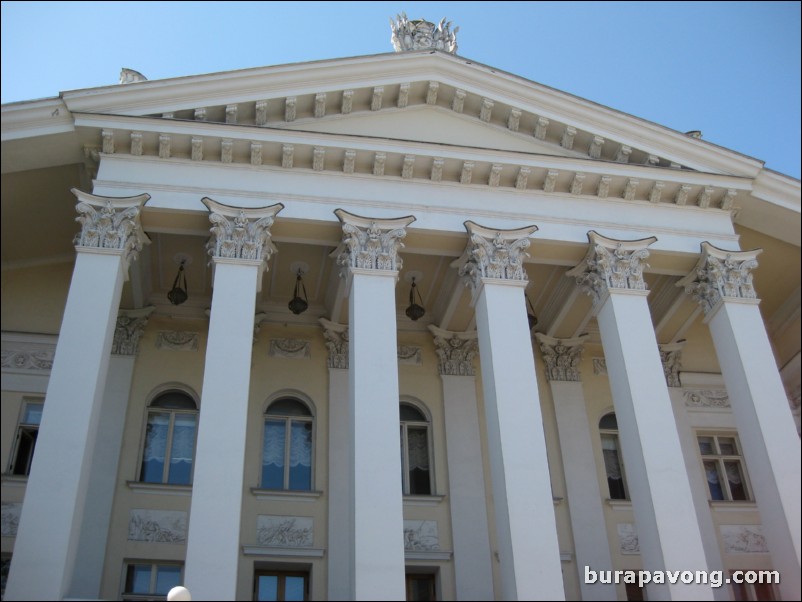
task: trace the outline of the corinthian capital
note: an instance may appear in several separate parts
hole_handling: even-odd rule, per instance
[[[539,229],[535,225],[509,230],[492,229],[481,226],[471,221],[466,221],[464,224],[469,236],[469,242],[461,257],[453,263],[451,267],[457,267],[460,275],[466,283],[472,286],[475,293],[479,288],[482,280],[487,278],[526,282],[528,278],[523,263],[525,258],[529,256],[526,250],[530,244],[529,237]]]
[[[149,243],[140,223],[140,214],[142,206],[150,199],[150,195],[144,194],[133,197],[114,198],[94,195],[72,188],[72,192],[78,200],[76,210],[79,215],[75,220],[81,224],[81,231],[75,236],[74,243],[77,250],[119,253],[123,260],[127,280],[127,269],[131,261],[135,260],[143,245]]]
[[[536,338],[540,347],[546,368],[546,373],[548,381],[581,381],[579,369],[583,347],[587,335],[569,339],[559,339],[536,333]]]
[[[665,379],[668,387],[681,387],[680,374],[682,349],[684,346],[684,341],[675,343],[659,345],[659,351],[662,365],[663,365]]]
[[[451,332],[429,325],[429,330],[433,333],[435,346],[439,359],[439,371],[441,375],[460,376],[475,376],[472,360],[478,351],[477,332]]]
[[[402,240],[406,235],[406,227],[416,220],[414,216],[409,216],[392,219],[367,218],[351,214],[341,209],[334,212],[342,224],[343,234],[343,241],[332,254],[342,268],[342,274],[346,275],[351,270],[356,269],[390,271],[396,272],[402,268],[402,260],[397,253],[403,246]]]
[[[719,249],[704,241],[701,245],[701,256],[697,264],[690,274],[678,282],[676,286],[682,286],[701,306],[706,316],[711,315],[723,300],[748,300],[757,304],[758,300],[753,284],[751,271],[759,265],[756,258],[762,249],[738,252]]]
[[[139,342],[142,336],[149,317],[155,307],[147,307],[142,309],[120,310],[117,317],[112,347],[112,354],[117,355],[123,355],[132,356],[137,354]]]
[[[649,255],[647,247],[657,241],[655,237],[631,241],[625,241],[607,238],[593,231],[588,232],[589,246],[588,252],[582,262],[567,272],[567,276],[576,278],[578,285],[588,294],[593,297],[595,304],[599,304],[611,290],[648,291],[643,277],[643,269],[649,266],[645,262]]]
[[[329,353],[328,364],[329,368],[342,369],[349,369],[349,326],[331,322],[322,318],[319,321],[323,328],[323,333]]]

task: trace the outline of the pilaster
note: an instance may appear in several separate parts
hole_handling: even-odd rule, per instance
[[[141,209],[149,195],[124,198],[100,197],[73,189],[81,230],[75,238],[77,256],[47,391],[36,451],[28,480],[5,598],[9,600],[58,600],[70,595],[79,556],[79,543],[90,490],[92,457],[102,446],[97,445],[114,331],[123,284],[130,261],[134,260],[146,239],[139,220]]]
[[[351,513],[349,523],[352,535],[349,545],[354,600],[396,600],[405,598],[402,492],[399,447],[399,390],[398,385],[395,286],[402,261],[398,254],[408,225],[416,219],[411,216],[394,219],[376,219],[357,216],[339,209],[334,212],[342,224],[343,241],[334,253],[342,275],[349,281],[349,436],[352,443],[349,452],[349,478],[351,486]]]
[[[649,245],[656,241],[655,237],[631,242],[611,239],[590,231],[588,253],[580,264],[568,272],[593,299],[606,359],[624,459],[629,475],[629,489],[639,537],[643,567],[647,570],[706,570],[707,566],[700,530],[696,520],[687,520],[695,515],[692,494],[659,353],[646,298],[648,291],[643,276]],[[714,599],[710,586],[680,584],[648,585],[649,599]]]
[[[214,267],[212,304],[200,410],[185,570],[185,585],[197,599],[220,600],[236,600],[240,539],[245,443],[256,294],[268,261],[275,248],[271,240],[270,227],[283,204],[254,208],[231,207],[204,197],[203,202],[210,211],[211,237],[207,246]]]
[[[701,256],[694,270],[678,283],[701,305],[712,336],[730,400],[746,462],[772,558],[773,567],[781,572],[780,590],[784,599],[797,599],[801,596],[800,574],[800,487],[800,443],[789,409],[785,392],[758,306],[759,302],[752,281],[752,270],[757,267],[757,257],[761,249],[739,252],[722,250],[706,242],[701,244]]]
[[[535,335],[541,351],[554,404],[566,483],[568,506],[574,540],[575,564],[580,573],[578,579],[583,600],[616,600],[616,585],[597,582],[592,584],[585,583],[582,572],[585,566],[598,570],[609,570],[613,568],[602,502],[604,497],[600,491],[593,458],[592,438],[579,368],[586,336],[570,339],[556,339],[539,333]]]
[[[490,229],[469,221],[465,225],[469,238],[465,252],[452,266],[457,267],[462,278],[472,289],[476,316],[488,437],[501,581],[501,598],[507,600],[564,599],[562,571],[536,377],[523,291],[528,278],[523,264],[531,235],[538,229],[535,225],[513,230]]]
[[[448,466],[449,490],[457,600],[494,600],[491,551],[487,518],[486,492],[473,361],[478,351],[477,334],[473,332],[449,332],[430,325],[439,362],[443,391]]]

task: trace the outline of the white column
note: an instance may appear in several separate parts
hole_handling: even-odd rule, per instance
[[[473,289],[479,343],[494,504],[496,532],[501,574],[501,597],[505,600],[564,600],[562,571],[547,456],[533,355],[524,299],[527,276],[523,266],[530,235],[537,230],[536,226],[513,230],[492,230],[468,221],[465,225],[469,235],[469,243],[462,257],[454,263],[460,268],[460,274]]]
[[[567,273],[594,298],[594,309],[600,329],[619,429],[619,434],[638,533],[643,569],[654,571],[708,570],[688,477],[646,298],[648,294],[642,273],[648,253],[647,246],[657,240],[621,241],[609,239],[589,231],[590,247],[584,261]],[[709,585],[679,584],[647,585],[650,600],[712,600],[713,592]]]
[[[430,325],[439,359],[439,368],[443,390],[449,485],[448,495],[450,506],[457,600],[494,600],[491,550],[487,518],[486,494],[475,378],[472,360],[478,351],[476,333],[463,333],[449,332]]]
[[[718,541],[718,537],[708,499],[708,485],[698,455],[698,443],[696,435],[690,423],[685,404],[685,397],[680,380],[681,352],[684,342],[670,344],[658,345],[669,394],[671,400],[686,469],[690,481],[693,500],[709,570],[714,571],[724,571],[724,566]],[[713,590],[715,600],[730,601],[731,593],[728,587],[720,587]]]
[[[617,600],[616,585],[597,582],[592,584],[585,583],[584,574],[585,567],[598,571],[608,571],[613,569],[602,502],[603,496],[600,490],[591,440],[591,433],[579,368],[585,337],[573,339],[557,339],[538,333],[536,337],[541,349],[554,404],[566,484],[568,508],[571,521],[580,589],[583,600]]]
[[[185,584],[195,600],[236,600],[240,549],[241,511],[244,482],[245,437],[248,406],[256,292],[260,289],[262,274],[275,247],[270,240],[269,228],[283,205],[252,209],[229,207],[206,198],[202,201],[208,207],[212,224],[209,251],[214,264],[213,293],[199,421],[185,570]]]
[[[350,557],[352,530],[349,526],[351,518],[351,495],[352,485],[350,480],[351,440],[349,434],[349,363],[348,326],[334,323],[320,318],[329,352],[328,364],[329,368],[329,440],[328,461],[329,465],[328,484],[328,542],[327,549],[328,601],[350,601],[354,598]]]
[[[402,489],[401,485],[399,396],[397,362],[395,286],[401,261],[397,254],[407,226],[415,219],[411,216],[392,220],[361,218],[339,209],[334,212],[343,224],[343,244],[334,252],[349,282],[349,433],[352,443],[351,455],[352,513],[351,568],[353,575],[354,599],[359,600],[405,600]]]
[[[785,392],[758,306],[759,302],[752,284],[751,270],[757,267],[756,257],[761,250],[738,252],[722,250],[702,242],[702,255],[695,269],[679,283],[700,303],[705,313],[730,399],[754,494],[760,512],[762,524],[772,557],[772,564],[781,574],[780,590],[784,600],[800,599],[800,471],[800,440],[795,430]]]
[[[132,310],[120,310],[116,322],[107,379],[98,421],[98,435],[94,449],[90,479],[78,550],[78,559],[69,592],[70,597],[83,598],[99,598],[112,506],[117,480],[118,463],[138,344],[154,307]]]
[[[76,239],[76,260],[46,396],[45,406],[14,548],[13,560],[5,594],[6,600],[59,600],[68,595],[78,557],[79,542],[92,471],[92,458],[97,438],[115,323],[123,284],[130,262],[142,247],[144,235],[139,224],[140,210],[149,195],[117,199],[96,196],[73,190],[79,201],[76,206],[82,228]]]

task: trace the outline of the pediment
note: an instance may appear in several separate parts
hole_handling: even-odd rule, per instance
[[[326,117],[319,119],[306,119],[282,124],[278,127],[294,131],[306,131],[329,134],[348,135],[401,141],[422,142],[454,146],[555,156],[581,158],[583,154],[567,150],[557,144],[539,140],[530,134],[515,132],[495,124],[485,123],[476,118],[439,107],[424,105],[403,109],[392,109]]]

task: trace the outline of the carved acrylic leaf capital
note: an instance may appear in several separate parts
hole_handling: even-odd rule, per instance
[[[149,317],[155,308],[151,306],[146,308],[126,310],[120,310],[117,317],[112,347],[112,354],[119,355],[136,355],[138,348],[139,342],[142,336]]]
[[[483,279],[490,278],[526,282],[528,278],[523,262],[529,255],[526,251],[530,244],[530,236],[539,229],[536,224],[516,229],[492,229],[467,220],[464,224],[469,237],[469,241],[461,257],[453,262],[451,266],[457,268],[466,285],[472,286],[475,293],[480,287]]]
[[[329,368],[340,369],[348,369],[349,365],[349,330],[347,325],[340,324],[332,322],[321,317],[319,321],[323,328],[324,337],[329,353],[328,363]]]
[[[427,326],[434,337],[434,343],[439,361],[439,373],[444,376],[474,376],[475,372],[472,361],[478,352],[477,332],[454,332],[441,329],[433,325]]]
[[[402,242],[406,235],[406,229],[416,218],[412,216],[391,219],[369,218],[349,213],[338,208],[335,213],[342,225],[343,237],[342,242],[331,255],[341,267],[341,275],[346,276],[353,269],[392,271],[398,272],[402,266],[402,260],[398,252],[404,246]]]
[[[546,373],[548,381],[581,381],[581,375],[579,370],[584,344],[587,339],[588,335],[570,339],[557,339],[537,332],[535,336],[540,347],[546,368]]]
[[[588,232],[589,246],[588,252],[582,262],[567,272],[567,276],[575,278],[579,287],[592,297],[597,306],[611,290],[648,291],[643,276],[643,271],[648,265],[645,261],[649,255],[648,246],[657,241],[655,237],[629,241],[607,238],[594,231]]]
[[[705,314],[709,316],[722,300],[747,300],[758,302],[757,296],[753,283],[752,270],[758,266],[756,258],[763,250],[757,249],[746,251],[727,251],[716,247],[704,241],[701,245],[701,256],[691,273],[677,283],[700,304]]]

